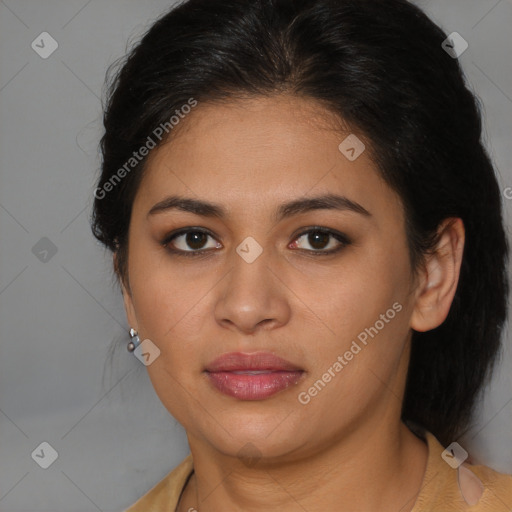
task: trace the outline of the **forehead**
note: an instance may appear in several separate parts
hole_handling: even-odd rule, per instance
[[[167,194],[180,194],[225,203],[228,210],[242,212],[267,210],[281,200],[329,193],[338,193],[360,203],[371,203],[374,208],[385,208],[399,199],[384,181],[365,149],[355,160],[349,160],[339,147],[348,136],[354,136],[339,118],[314,100],[282,95],[274,97],[261,97],[224,103],[200,103],[179,124],[167,143],[154,150],[149,158],[136,202],[154,203]]]

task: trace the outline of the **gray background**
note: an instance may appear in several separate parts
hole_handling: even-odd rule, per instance
[[[0,308],[0,512],[42,511],[119,511],[131,504],[157,482],[189,452],[184,432],[157,399],[143,365],[124,348],[129,336],[120,294],[112,276],[110,256],[93,240],[88,224],[99,163],[97,145],[101,132],[101,99],[105,70],[112,61],[125,53],[127,41],[135,41],[172,2],[165,0],[138,1],[132,0],[0,0]],[[448,33],[458,31],[470,44],[460,59],[471,85],[484,102],[486,140],[498,170],[501,189],[512,186],[512,68],[509,61],[512,48],[512,0],[427,0],[418,2]],[[510,329],[502,362],[479,410],[476,425],[459,441],[478,462],[512,473],[512,357]],[[42,469],[30,456],[43,440],[55,448],[59,458],[47,469]],[[44,60],[30,46],[41,32],[48,31],[60,47]],[[510,241],[512,200],[503,199]],[[109,350],[114,339],[119,345],[113,355]]]

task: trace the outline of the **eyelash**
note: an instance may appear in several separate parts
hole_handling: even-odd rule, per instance
[[[296,249],[317,256],[325,256],[337,253],[352,243],[351,241],[346,235],[330,229],[314,226],[298,234],[294,239],[295,241],[308,234],[315,233],[328,234],[340,242],[340,244],[337,248],[328,250],[320,250]],[[204,256],[213,249],[203,249],[187,251],[170,248],[169,245],[175,238],[188,233],[202,233],[214,238],[213,234],[206,230],[193,228],[185,228],[169,234],[161,241],[161,245],[167,249],[170,252],[179,256],[192,257]]]

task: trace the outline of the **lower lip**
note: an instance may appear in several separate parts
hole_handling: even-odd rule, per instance
[[[239,374],[231,372],[206,372],[212,384],[221,392],[226,395],[243,400],[260,400],[265,399],[285,389],[290,386],[298,383],[302,376],[303,371],[269,371],[268,373],[250,374]]]

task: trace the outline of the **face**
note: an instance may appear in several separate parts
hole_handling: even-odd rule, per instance
[[[199,104],[184,120],[171,141],[152,152],[133,206],[129,231],[128,268],[129,291],[123,289],[129,324],[138,330],[141,340],[149,339],[161,353],[147,368],[152,384],[165,407],[185,428],[191,441],[235,457],[248,442],[263,456],[291,458],[311,453],[353,432],[399,421],[403,386],[407,368],[411,318],[415,297],[405,233],[403,208],[398,196],[380,177],[367,149],[354,159],[362,146],[340,145],[351,131],[342,132],[330,113],[314,102],[285,95],[219,104]]]

